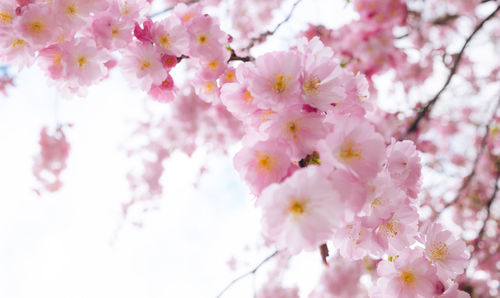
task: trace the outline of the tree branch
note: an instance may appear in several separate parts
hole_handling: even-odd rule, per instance
[[[256,43],[260,43],[264,41],[268,36],[275,34],[276,31],[284,24],[290,19],[296,7],[302,0],[297,0],[293,5],[289,13],[284,20],[283,20],[271,31],[267,31],[262,33],[257,37],[251,39],[249,44],[244,48],[243,47],[242,51],[246,51],[248,52]]]
[[[454,204],[460,197],[464,189],[466,189],[470,183],[472,179],[476,173],[478,163],[480,158],[484,152],[487,142],[489,135],[491,123],[493,122],[494,118],[500,107],[500,97],[497,102],[492,115],[489,120],[485,126],[486,131],[483,137],[477,154],[474,161],[472,169],[469,175],[465,177],[465,178],[454,199],[446,204],[441,210],[440,214],[442,214],[442,211]]]
[[[474,243],[474,250],[472,251],[476,251],[479,245],[479,244],[483,237],[485,230],[486,224],[490,216],[491,212],[491,207],[496,195],[499,188],[498,184],[500,177],[500,171],[498,171],[497,174],[495,181],[495,185],[494,190],[486,206],[487,215],[482,224],[482,226]]]
[[[416,117],[408,129],[404,137],[405,138],[412,133],[416,131],[421,120],[428,115],[433,106],[450,83],[457,70],[465,50],[470,42],[473,38],[480,30],[484,25],[487,22],[494,17],[496,13],[500,10],[500,5],[495,10],[478,24],[473,31],[467,38],[457,56],[455,60],[445,83],[441,89],[437,93],[424,107],[420,109]]]
[[[216,298],[220,298],[223,294],[237,282],[242,279],[248,276],[253,275],[258,271],[260,267],[277,255],[280,252],[276,251],[270,255],[260,262],[256,267],[249,271],[241,275],[230,282],[216,297]]]
[[[161,15],[174,9],[174,7],[170,7],[165,9],[152,14],[148,17],[151,19]],[[189,5],[199,2],[201,0],[192,0],[184,4]]]

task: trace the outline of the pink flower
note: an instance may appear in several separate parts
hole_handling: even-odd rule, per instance
[[[43,69],[47,71],[50,77],[55,80],[61,79],[64,74],[64,70],[62,62],[62,57],[66,54],[64,49],[61,45],[57,44],[43,49],[39,51],[38,61]]]
[[[162,83],[167,76],[167,72],[162,65],[160,53],[151,44],[139,43],[135,42],[124,50],[123,57],[120,64],[123,72],[127,77],[132,86],[140,86],[140,88],[146,91],[150,90],[150,89],[153,84],[158,85]]]
[[[324,176],[317,166],[311,166],[299,170],[280,184],[275,183],[266,188],[259,199],[258,204],[263,210],[263,232],[269,239],[275,243],[278,249],[286,249],[293,254],[299,253],[302,249],[309,250],[317,249],[320,244],[324,243],[333,235],[334,229],[340,222],[342,211],[339,207],[339,196],[331,184]]]
[[[334,125],[334,129],[319,146],[322,160],[332,166],[341,166],[352,171],[356,176],[365,181],[376,176],[381,168],[384,161],[385,153],[385,146],[383,138],[380,134],[376,133],[372,125],[362,118],[352,117],[343,117],[335,115],[330,119]]]
[[[294,158],[299,160],[316,150],[318,140],[324,137],[326,130],[324,127],[322,122],[323,116],[317,113],[311,112],[306,112],[302,111],[300,106],[291,106],[279,112],[269,116],[269,120],[263,126],[263,130],[270,136],[268,137],[274,140],[280,140],[287,144],[289,148],[289,154]]]
[[[152,31],[153,35],[153,40],[158,47],[159,47],[161,52],[167,54],[176,56],[180,56],[181,54],[188,53],[189,49],[189,41],[188,36],[186,30],[182,25],[179,19],[175,17],[169,17],[159,22],[154,24]]]
[[[389,176],[386,172],[382,172],[367,186],[368,192],[367,203],[365,207],[366,216],[365,221],[365,225],[374,228],[390,220],[395,210],[402,204],[406,204],[406,195],[403,191],[396,187]]]
[[[397,142],[393,139],[391,144],[387,149],[387,168],[392,178],[398,186],[405,190],[408,195],[413,198],[416,198],[420,187],[420,168],[421,170],[420,160],[414,143],[408,140]]]
[[[402,203],[395,207],[392,216],[379,225],[376,231],[376,240],[379,245],[385,248],[389,248],[389,253],[397,252],[407,247],[415,242],[415,238],[418,234],[418,215],[417,210],[406,202],[407,203]]]
[[[437,278],[435,270],[424,257],[421,249],[417,248],[413,250],[407,249],[399,254],[393,262],[389,261],[385,261],[380,262],[377,268],[377,272],[380,277],[377,282],[376,291],[378,293],[371,297],[411,298],[416,297],[433,297]]]
[[[100,51],[97,49],[93,40],[86,38],[80,38],[64,44],[64,55],[62,58],[62,62],[65,73],[64,75],[65,79],[76,84],[76,87],[81,86],[88,86],[103,78],[106,74],[107,70],[104,64],[109,58],[106,52]]]
[[[141,28],[139,24],[136,21],[134,28],[134,35],[139,41],[147,43],[153,43],[153,26],[154,24],[152,20],[148,19],[147,20],[143,22],[143,28]]]
[[[334,109],[332,104],[337,103],[345,97],[344,89],[342,85],[342,70],[333,59],[333,53],[330,48],[325,48],[317,36],[304,46],[303,63],[304,68],[302,82],[302,94],[304,102],[309,105],[324,111]]]
[[[328,260],[329,266],[324,268],[319,285],[309,298],[355,298],[366,297],[366,293],[362,287],[360,281],[361,276],[365,273],[364,269],[365,265],[362,261],[354,261],[345,259],[338,255],[336,255]]]
[[[48,5],[39,3],[41,4],[32,4],[27,6],[19,17],[15,18],[14,27],[15,31],[20,35],[22,40],[24,40],[36,49],[40,49],[56,41],[63,29],[59,27],[56,22],[58,18],[54,18],[54,12]]]
[[[441,295],[437,296],[439,298],[469,298],[471,297],[469,293],[462,291],[458,290],[458,283],[455,283],[450,287]]]
[[[188,29],[189,37],[190,37],[189,56],[196,57],[198,58],[224,50],[224,46],[227,42],[227,36],[220,28],[215,19],[207,15],[199,16],[193,19],[191,24]]]
[[[334,244],[338,248],[341,255],[350,260],[359,260],[370,254],[378,256],[383,254],[383,248],[375,241],[373,234],[373,230],[362,225],[362,218],[358,217],[354,217],[352,220],[337,230],[333,238]]]
[[[34,60],[35,51],[27,41],[19,34],[11,30],[0,30],[0,55],[3,61],[17,65],[21,69],[26,66],[30,66]]]
[[[457,274],[463,273],[464,269],[469,263],[469,258],[466,252],[466,246],[464,242],[453,237],[451,233],[443,228],[439,223],[433,223],[428,229],[425,237],[426,241],[425,246],[426,244],[425,252],[427,256],[436,267],[438,276],[444,280],[455,278]]]
[[[65,28],[71,29],[83,27],[86,23],[92,8],[92,3],[86,0],[58,0],[54,2],[54,14],[58,15],[58,20],[59,24],[63,24]]]
[[[225,71],[227,66],[227,62],[229,58],[229,51],[223,50],[225,51],[217,51],[212,54],[208,54],[199,59],[198,58],[199,70],[198,77],[202,79],[207,81],[214,80],[218,79]]]
[[[174,100],[179,90],[175,87],[174,82],[172,77],[171,77],[169,73],[168,76],[161,84],[157,85],[153,84],[151,88],[148,93],[151,96],[156,100],[160,102],[169,102]]]
[[[92,32],[94,37],[96,41],[99,45],[111,50],[118,49],[122,48],[126,46],[131,42],[132,38],[132,24],[129,22],[124,22],[119,19],[108,14],[106,14],[94,20],[92,24]]]
[[[279,182],[285,177],[291,164],[290,160],[282,151],[280,145],[274,142],[259,142],[252,146],[246,146],[234,156],[234,166],[241,176],[248,184],[251,190],[255,195],[259,195],[263,189],[272,183]]]
[[[280,109],[291,105],[300,103],[300,94],[301,86],[299,81],[300,69],[300,64],[298,55],[291,52],[271,52],[258,57],[255,62],[255,67],[252,75],[248,77],[249,91],[257,98],[256,103],[259,108],[264,109]]]

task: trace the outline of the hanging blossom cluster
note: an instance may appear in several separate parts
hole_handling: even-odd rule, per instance
[[[171,113],[156,120],[153,113],[147,112],[148,120],[140,122],[127,143],[127,155],[132,160],[139,160],[139,165],[129,172],[127,176],[132,195],[131,199],[122,205],[124,218],[129,217],[130,210],[142,205],[144,211],[155,208],[163,194],[163,186],[161,182],[161,178],[165,170],[165,164],[171,156],[172,152],[176,150],[190,156],[199,148],[202,147],[211,154],[228,154],[227,149],[241,139],[243,133],[239,121],[232,116],[222,105],[212,105],[200,99],[195,93],[193,88],[189,88],[186,94],[179,92],[175,100],[170,104]],[[205,165],[200,165],[200,176],[205,169]],[[143,224],[136,220],[135,224],[139,226]],[[133,143],[140,144],[135,146],[130,145]]]
[[[43,127],[40,133],[39,146],[40,144],[40,153],[34,157],[33,172],[34,176],[40,184],[39,187],[35,188],[35,192],[39,194],[43,191],[55,192],[61,188],[62,184],[60,176],[66,167],[66,161],[69,155],[70,146],[63,131],[62,127],[58,127],[52,134],[47,127]]]
[[[420,184],[420,160],[412,141],[392,141],[387,144],[366,118],[368,84],[363,75],[355,76],[334,62],[333,52],[316,39],[299,44],[296,50],[285,52],[271,52],[259,57],[253,62],[241,63],[236,69],[236,82],[224,84],[221,90],[221,100],[235,116],[243,121],[246,131],[242,150],[234,157],[235,167],[257,197],[256,205],[262,209],[263,232],[266,238],[279,249],[295,254],[305,250],[313,250],[330,240],[345,260],[358,260],[369,257],[381,260],[377,267],[376,286],[369,294],[373,297],[433,297],[452,291],[455,278],[463,272],[469,261],[464,242],[455,238],[439,224],[419,227],[418,203],[416,199]]]

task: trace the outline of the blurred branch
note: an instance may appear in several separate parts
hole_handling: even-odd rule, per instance
[[[251,49],[256,43],[260,43],[264,41],[268,36],[272,35],[284,24],[290,19],[296,7],[302,0],[297,0],[293,5],[289,13],[284,20],[283,20],[271,31],[267,31],[262,33],[257,37],[251,39],[249,44],[244,48],[243,47],[242,51],[247,51]]]
[[[485,18],[479,23],[468,37],[464,43],[455,60],[445,83],[443,86],[429,102],[422,108],[418,112],[416,117],[408,129],[404,137],[406,138],[407,136],[416,131],[421,120],[429,114],[432,108],[437,101],[448,86],[458,69],[459,64],[463,56],[465,50],[470,42],[473,38],[480,30],[484,25],[487,22],[494,17],[496,13],[500,10],[500,6],[498,6],[492,13]]]
[[[230,282],[216,297],[216,298],[220,298],[223,294],[237,282],[242,279],[248,276],[253,275],[258,271],[260,267],[277,255],[280,252],[276,251],[270,255],[260,262],[256,267],[249,271],[241,275]]]
[[[479,244],[483,237],[485,232],[486,224],[490,216],[492,203],[493,203],[497,193],[499,187],[498,184],[500,177],[500,171],[498,171],[497,174],[495,181],[495,185],[494,190],[486,206],[486,211],[487,213],[485,218],[482,223],[482,226],[479,232],[475,242],[474,245],[474,252],[478,248]]]
[[[454,199],[446,204],[441,210],[440,214],[442,214],[442,211],[454,204],[460,197],[464,189],[466,189],[470,183],[472,179],[476,173],[478,163],[480,158],[484,152],[485,148],[486,148],[487,140],[489,136],[491,123],[493,122],[494,118],[500,107],[500,97],[497,102],[492,115],[489,120],[485,126],[486,131],[483,137],[477,154],[474,161],[472,169],[469,175],[465,177],[465,178]]]
[[[452,14],[446,14],[431,21],[432,24],[435,25],[445,25],[452,21],[456,20],[459,16],[460,15]]]
[[[165,9],[152,14],[148,17],[151,19],[161,15],[174,9],[174,7],[170,7]],[[201,0],[192,0],[184,4],[189,5],[199,2]]]

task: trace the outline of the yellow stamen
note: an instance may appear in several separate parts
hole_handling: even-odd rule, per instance
[[[16,39],[12,44],[13,49],[14,48],[19,47],[21,48],[24,47],[26,43],[25,41],[20,39]]]
[[[208,38],[207,37],[206,35],[202,34],[198,36],[198,39],[197,39],[200,44],[204,44],[206,43]]]
[[[271,82],[271,86],[274,92],[279,94],[285,92],[288,88],[289,82],[291,79],[291,77],[285,76],[285,75],[282,71],[278,71],[272,75]]]
[[[304,82],[303,87],[304,92],[309,95],[313,95],[317,93],[318,91],[319,85],[321,82],[321,81],[318,77],[313,75],[313,76],[310,77]]]
[[[448,258],[449,252],[448,254],[448,249],[446,243],[442,243],[441,241],[437,242],[433,242],[429,250],[431,256],[435,261],[440,262],[444,262]]]
[[[246,88],[245,91],[241,94],[241,98],[247,103],[251,103],[252,102],[254,98],[251,94]]]
[[[150,68],[151,66],[151,62],[149,60],[145,60],[143,61],[142,62],[142,63],[140,67],[141,70],[143,70],[147,68]]]
[[[274,167],[276,163],[276,158],[265,153],[263,154],[259,153],[261,152],[256,152],[256,158],[255,160],[257,168],[257,172],[260,174],[268,174]]]
[[[295,119],[293,120],[287,121],[285,124],[285,132],[294,139],[297,139],[299,131],[300,131],[301,127],[300,121],[299,119]]]
[[[217,70],[218,66],[218,64],[217,60],[213,60],[208,63],[208,67],[212,70],[215,70],[213,71]]]
[[[235,80],[235,76],[234,72],[229,72],[224,76],[226,76],[226,80],[229,82],[233,82]]]
[[[119,35],[120,31],[118,27],[114,26],[112,28],[111,34],[112,32],[112,37],[115,38],[117,38]]]
[[[362,158],[362,152],[359,148],[359,145],[352,141],[347,140],[349,141],[344,142],[340,149],[339,158],[343,160],[346,164],[348,164],[354,159],[361,160]]]
[[[66,13],[71,16],[75,16],[76,15],[78,11],[76,6],[73,2],[73,4],[68,5],[66,9]]]
[[[305,200],[301,200],[293,199],[290,204],[289,207],[289,211],[296,217],[303,214],[305,212],[306,208],[306,204]]]
[[[170,46],[170,34],[167,34],[160,37],[160,42],[159,42],[161,47],[165,48],[169,48]]]
[[[417,280],[417,278],[413,272],[412,271],[408,271],[404,270],[401,272],[400,279],[402,283],[402,287],[405,289],[414,288]]]
[[[12,23],[13,19],[13,17],[7,10],[3,10],[1,11],[0,12],[0,23],[3,24],[8,24]]]
[[[181,19],[181,20],[183,23],[187,22],[193,18],[194,16],[194,14],[192,13],[188,13],[184,15]]]
[[[80,68],[84,66],[86,63],[87,65],[87,58],[84,56],[78,56],[77,59],[77,63]]]
[[[34,33],[38,33],[42,32],[45,28],[45,24],[40,20],[42,19],[38,19],[38,20],[33,21],[30,23],[29,24],[29,29]]]

